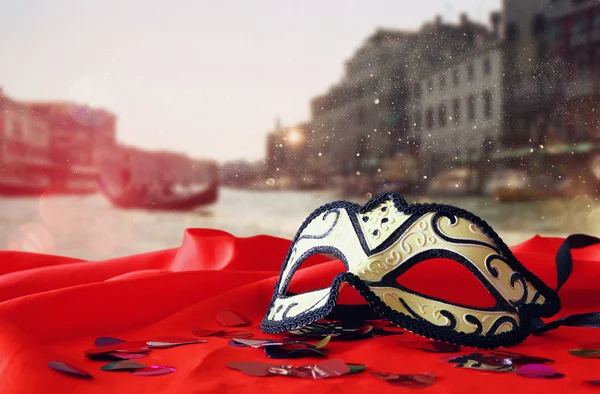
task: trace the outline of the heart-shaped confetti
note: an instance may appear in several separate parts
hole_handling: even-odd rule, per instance
[[[346,374],[362,372],[363,366],[352,364],[352,368],[341,360],[333,359],[316,364],[306,365],[297,367],[289,365],[268,364],[257,362],[231,362],[226,365],[230,368],[237,369],[247,375],[253,376],[264,377],[278,375],[302,378],[317,379],[329,378],[339,376]]]
[[[238,338],[249,338],[253,337],[254,334],[250,332],[244,331],[222,331],[212,336],[229,339]]]
[[[98,347],[103,347],[108,346],[115,345],[119,343],[126,342],[123,340],[118,338],[108,337],[98,337],[94,342],[95,346]]]
[[[151,348],[162,349],[175,347],[184,345],[204,343],[207,341],[201,340],[196,338],[171,336],[163,336],[154,338],[146,342],[147,346]]]
[[[597,386],[600,386],[600,379],[590,380],[585,381],[585,383]]]
[[[128,371],[146,368],[146,365],[136,361],[132,360],[121,360],[123,361],[118,361],[102,366],[100,370],[107,371]]]
[[[90,379],[94,378],[87,372],[79,368],[65,362],[61,361],[51,361],[47,364],[50,368],[58,372],[66,374],[71,376],[80,378],[85,379]]]
[[[541,378],[550,379],[561,378],[565,376],[565,375],[556,371],[550,367],[540,364],[531,364],[522,366],[517,369],[517,375],[528,378]]]
[[[116,357],[116,358],[125,360],[132,359],[137,359],[144,358],[148,356],[148,353],[126,353],[122,352],[122,353],[117,352],[115,353],[109,353],[109,355]]]
[[[404,374],[396,374],[381,372],[371,372],[371,375],[380,379],[384,380],[393,385],[396,386],[408,388],[422,388],[430,386],[435,382],[436,377],[435,373],[426,373]]]
[[[266,340],[256,339],[233,338],[232,341],[240,345],[241,346],[257,348],[261,348],[271,346],[279,346],[287,344],[303,343],[302,342],[290,341],[283,341],[264,339]]]
[[[359,373],[365,370],[366,368],[366,366],[361,364],[352,364],[348,363],[346,364],[350,370],[348,373],[349,374],[354,374]]]
[[[194,336],[201,337],[205,337],[214,336],[225,331],[221,330],[215,329],[204,329],[198,328],[191,331]]]
[[[218,313],[217,317],[217,321],[221,326],[226,327],[236,327],[247,326],[251,325],[250,320],[243,316],[235,312],[229,310],[225,310]]]
[[[327,336],[320,341],[317,344],[313,345],[315,349],[320,349],[324,347],[330,342],[331,338],[331,336]]]
[[[245,374],[250,376],[265,377],[274,375],[267,370],[274,365],[270,364],[257,362],[239,362],[230,362],[226,365],[230,368],[238,370]]]
[[[88,355],[88,359],[95,361],[116,361],[130,359],[138,359],[147,357],[149,353],[123,353],[116,352],[112,353],[102,353],[98,354]]]
[[[175,372],[177,368],[165,366],[151,366],[141,369],[134,370],[131,375],[144,376],[156,376],[168,374]]]
[[[510,360],[511,364],[514,365],[542,364],[554,363],[554,360],[547,358],[532,356],[524,354],[511,352],[502,350],[496,350],[491,352],[491,355],[500,357],[506,360]]]
[[[334,359],[321,362],[321,363],[289,368],[279,369],[277,373],[280,373],[286,376],[292,376],[302,378],[322,379],[340,376],[350,373],[350,368],[342,360]],[[269,372],[274,373],[273,367],[269,368]]]
[[[472,369],[481,371],[498,372],[513,372],[517,369],[512,365],[503,365],[499,366],[495,365],[489,365],[484,363],[477,360],[468,359],[458,364],[455,367],[467,369]]]
[[[575,356],[585,358],[600,358],[600,350],[588,349],[571,349],[570,348],[569,353]]]
[[[106,353],[146,353],[150,350],[146,343],[141,341],[125,341],[117,344],[89,349],[85,353],[88,355],[94,355]]]

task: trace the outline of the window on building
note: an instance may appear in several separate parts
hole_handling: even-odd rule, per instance
[[[468,113],[468,117],[470,121],[472,121],[476,119],[475,106],[475,97],[472,95],[470,95],[467,99]]]
[[[472,63],[467,66],[467,76],[469,81],[473,81],[475,77],[475,73],[473,64]]]
[[[492,115],[492,96],[491,92],[488,90],[484,92],[483,93],[483,98],[484,112],[484,116],[489,119]]]
[[[434,124],[434,114],[433,107],[432,109],[431,107],[427,109],[426,118],[426,123],[427,129],[429,129],[433,128]]]
[[[587,74],[589,70],[589,59],[586,53],[585,52],[581,52],[576,56],[575,61],[575,71],[576,75],[581,76]]]
[[[587,27],[587,16],[583,16],[578,19],[575,22],[572,27],[572,35],[575,37],[581,37],[585,36]]]
[[[458,86],[460,82],[459,70],[458,69],[454,69],[453,72],[453,84],[454,86]]]
[[[453,115],[453,119],[455,124],[459,124],[460,122],[460,112],[461,114],[460,107],[460,101],[459,99],[455,99],[453,103],[453,109],[454,107]]]
[[[438,122],[440,127],[444,127],[446,126],[447,114],[446,104],[441,104],[438,109]]]
[[[439,80],[440,90],[443,90],[445,87],[446,83],[446,79],[444,74],[441,74]]]
[[[486,56],[483,61],[483,67],[484,73],[486,76],[491,74],[491,61],[489,57],[490,56]]]
[[[420,99],[421,95],[421,85],[417,82],[415,82],[413,86],[413,92],[414,96],[416,99]]]
[[[358,123],[360,126],[364,126],[366,122],[365,112],[364,109],[360,108],[358,112]]]
[[[550,42],[554,42],[561,41],[563,37],[562,33],[562,29],[560,25],[556,24],[553,24],[549,29],[547,34],[547,38]]]

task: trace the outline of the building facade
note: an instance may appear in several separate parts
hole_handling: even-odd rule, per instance
[[[546,13],[551,5],[551,0],[522,1],[518,0],[505,0],[503,13],[504,65],[505,76],[504,89],[506,100],[504,109],[505,113],[505,130],[502,140],[505,149],[500,155],[507,164],[513,164],[530,154],[531,147],[538,147],[548,130],[558,131],[562,129],[564,111],[561,107],[561,86],[562,68],[560,62],[551,55],[546,37],[548,29],[547,17]]]
[[[116,117],[107,111],[70,103],[54,102],[46,103],[26,103],[27,110],[46,122],[50,131],[50,138],[49,157],[52,162],[58,165],[92,167],[98,162],[100,154],[109,154],[116,144]]]
[[[314,99],[311,104],[312,110],[311,128],[314,132],[310,142],[318,172],[329,175],[334,174],[349,175],[358,172],[375,172],[383,159],[397,150],[397,139],[406,132],[408,124],[405,109],[408,88],[406,82],[406,52],[413,34],[399,31],[380,29],[370,36],[346,63],[345,67],[346,71],[341,81],[332,87],[324,94]]]
[[[44,119],[41,119],[30,112],[26,106],[21,103],[4,96],[0,88],[0,163],[17,162],[26,162],[34,164],[47,164],[49,159],[49,155],[51,143],[51,134],[48,126]]]
[[[497,148],[503,125],[503,114],[502,110],[503,98],[502,84],[503,80],[502,51],[499,43],[492,43],[457,58],[434,71],[422,74],[418,84],[420,92],[420,104],[416,106],[419,110],[413,114],[412,130],[419,138],[419,145],[423,151],[428,152],[433,160],[426,166],[432,170],[432,175],[446,169],[451,162],[457,165],[461,163],[478,163],[493,149]]]
[[[600,141],[600,2],[591,0],[560,0],[552,3],[547,12],[550,27],[548,37],[551,41],[551,53],[560,59],[563,67],[562,72],[564,76],[564,106],[565,110],[564,129],[565,136],[569,141],[577,142]]]

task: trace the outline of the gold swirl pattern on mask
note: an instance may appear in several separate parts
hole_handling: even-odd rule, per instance
[[[454,319],[455,331],[468,334],[476,333],[480,329],[479,335],[496,335],[518,329],[520,322],[518,314],[505,311],[490,311],[467,308],[429,299],[415,294],[390,287],[371,287],[370,289],[389,307],[393,310],[414,318],[421,318],[437,326],[444,327],[451,327]],[[452,315],[453,321],[443,314]]]
[[[466,220],[466,219],[453,216],[454,224],[449,217],[441,216],[437,222],[439,231],[447,237],[457,241],[460,240],[473,241],[477,241],[485,243],[497,249],[497,246],[493,240],[483,233],[482,229],[473,223]]]
[[[471,231],[472,223],[465,219],[457,217],[453,224],[448,218],[438,216],[439,220],[434,223],[435,213],[429,213],[418,220],[387,250],[369,257],[352,271],[363,280],[371,282],[379,282],[384,276],[398,267],[405,261],[423,252],[434,249],[447,250],[463,257],[476,270],[495,288],[506,301],[517,303],[523,301],[531,303],[537,290],[531,283],[522,278],[520,274],[512,269],[505,260],[505,256],[499,256],[494,246],[494,242],[488,238],[484,239]],[[444,234],[451,234],[458,239],[443,239],[434,230],[435,225]],[[478,241],[482,244],[468,244],[466,240]],[[489,268],[485,265],[488,260]]]
[[[412,253],[415,249],[423,249],[428,243],[432,245],[436,243],[437,238],[433,232],[426,233],[429,227],[427,221],[421,219],[416,222],[395,242],[393,246],[384,252],[375,255],[369,258],[356,269],[356,273],[361,279],[369,281],[380,281],[382,277],[392,269],[396,267]]]

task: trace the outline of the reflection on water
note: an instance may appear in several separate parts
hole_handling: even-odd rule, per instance
[[[267,191],[250,191],[223,189],[218,204],[192,212],[161,212],[127,211],[116,209],[101,195],[85,196],[59,196],[36,198],[0,199],[0,247],[12,250],[22,250],[63,255],[94,260],[152,251],[180,246],[185,228],[200,227],[221,229],[242,237],[263,234],[292,238],[303,221],[316,207],[339,198],[329,192]],[[450,204],[469,210],[486,220],[504,239],[507,244],[512,245],[536,234],[562,236],[577,232],[600,235],[600,205],[595,197],[582,196],[571,200],[551,200],[533,203],[500,204],[493,199],[468,197],[435,198],[435,202]],[[408,202],[415,202],[417,198],[406,197]],[[419,202],[431,201],[426,198],[418,197]]]

